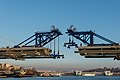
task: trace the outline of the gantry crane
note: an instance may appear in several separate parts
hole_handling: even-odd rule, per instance
[[[67,29],[66,35],[67,33],[69,37],[69,41],[68,43],[64,43],[65,48],[67,45],[67,48],[71,48],[69,47],[74,46],[79,49],[77,50],[79,51],[75,51],[75,53],[80,53],[80,55],[85,57],[86,58],[114,58],[115,61],[115,59],[120,60],[120,45],[117,43],[102,36],[92,31],[93,30],[87,31],[76,31],[76,27],[75,29],[73,26],[72,24],[69,29]],[[94,37],[96,37],[105,41],[109,43],[108,44],[106,43],[102,44],[104,43],[96,44],[94,41]],[[73,38],[77,38],[75,39],[82,41],[83,43],[87,45],[88,46],[82,46],[82,45],[81,43],[78,47],[78,44],[75,42],[74,42]]]
[[[13,47],[9,48],[9,47],[4,48],[0,48],[0,59],[8,59],[23,60],[28,59],[43,58],[55,58],[53,59],[57,58],[61,58],[60,57],[64,58],[64,55],[60,55],[59,53],[59,48],[58,51],[56,54],[55,50],[55,48],[53,53],[52,50],[52,49],[47,48],[43,47],[49,43],[54,40],[54,49],[55,47],[55,38],[57,38],[57,36],[59,41],[59,37],[61,34],[62,36],[62,34],[57,27],[56,29],[55,26],[52,26],[52,29],[48,32],[34,32],[36,33],[25,40],[18,44]],[[59,47],[59,46],[58,44],[58,49]],[[35,44],[32,44],[33,43]]]

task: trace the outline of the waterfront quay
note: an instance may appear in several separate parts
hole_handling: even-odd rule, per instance
[[[30,67],[26,69],[26,68],[16,65],[11,65],[6,63],[4,64],[0,64],[0,78],[16,77],[53,77],[68,76],[120,76],[120,69],[119,67],[115,68],[108,68],[106,67],[93,69],[80,71],[79,70],[65,71],[59,71],[43,70],[37,70],[33,67]]]

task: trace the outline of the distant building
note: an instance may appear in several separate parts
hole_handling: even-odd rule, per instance
[[[5,64],[2,64],[2,69],[5,69]]]
[[[93,72],[82,72],[82,76],[94,76],[97,75]]]
[[[14,70],[20,70],[22,68],[19,66],[13,66],[14,68]]]
[[[10,71],[14,70],[13,66],[9,66],[11,67],[8,67],[9,72]]]
[[[2,68],[2,64],[0,64],[0,71]]]
[[[25,75],[27,73],[23,68],[20,73],[20,74]]]
[[[113,73],[110,71],[105,71],[104,74],[105,72],[105,76],[113,76]]]
[[[6,63],[5,66],[7,68],[11,66],[11,65]]]
[[[75,75],[77,76],[81,76],[82,74],[82,72],[80,71],[75,71]]]

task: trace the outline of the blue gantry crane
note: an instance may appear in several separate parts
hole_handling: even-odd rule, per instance
[[[16,47],[20,47],[22,44],[22,46],[26,46],[33,42],[36,44],[32,45],[33,46],[39,47],[43,47],[50,42],[61,35],[63,35],[59,30],[58,28],[54,28],[56,27],[54,26],[53,25],[51,31],[47,32],[35,32],[35,34],[31,36],[17,45],[13,46]]]
[[[87,31],[76,31],[76,28],[71,25],[69,29],[67,29],[66,35],[67,33],[69,37],[69,41],[68,43],[64,43],[64,46],[68,48],[72,47],[70,46],[74,46],[79,49],[77,50],[79,51],[75,51],[75,53],[80,53],[80,55],[85,56],[87,58],[113,58],[119,60],[120,58],[120,45],[117,43],[98,34],[92,31],[93,30]],[[100,43],[98,44],[94,42],[94,37],[96,37],[102,40],[108,42],[106,43]],[[78,44],[74,41],[73,37],[74,38],[81,41],[86,45],[88,46],[82,46],[82,45],[81,43],[79,47]]]
[[[60,55],[59,52],[59,48],[57,54],[55,51],[56,51],[55,49],[56,47],[55,48],[56,43],[55,40],[58,36],[58,49],[59,47],[59,36],[62,35],[62,34],[57,27],[56,29],[55,26],[52,26],[52,29],[48,32],[35,32],[35,34],[26,39],[20,43],[11,48],[7,47],[8,48],[0,48],[0,59],[12,59],[10,58],[17,60],[31,59],[40,58],[55,58],[53,59],[57,58],[61,58],[60,57],[64,58],[64,55]],[[54,53],[52,50],[53,49],[45,48],[45,44],[46,45],[52,41],[54,41]]]

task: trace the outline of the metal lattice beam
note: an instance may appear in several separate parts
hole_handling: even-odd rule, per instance
[[[72,26],[68,29],[67,30],[66,34],[69,34],[67,35],[72,36],[77,39],[81,41],[85,44],[92,46],[103,46],[106,45],[104,46],[109,45],[118,45],[118,43],[117,43],[102,36],[90,30],[91,31],[81,31],[79,32],[75,30],[77,29],[72,27],[74,26]],[[103,44],[98,44],[94,43],[94,37],[96,37],[100,39],[109,43],[110,44],[105,44],[107,43]],[[65,46],[67,45],[69,49],[70,46],[74,46],[77,47],[77,44],[73,41],[72,43],[71,41],[70,39],[68,43],[64,43],[64,47]]]
[[[33,42],[36,43],[32,46],[36,46],[43,47],[44,46],[59,36],[63,34],[59,31],[60,30],[54,27],[51,28],[53,29],[49,32],[35,32],[35,34],[31,36],[17,45],[14,47],[25,46],[26,46]]]

